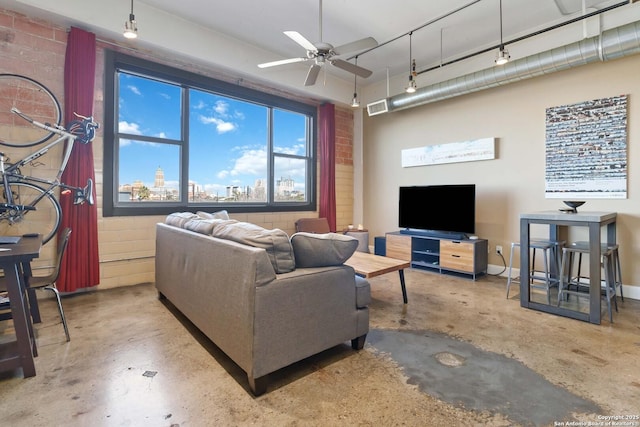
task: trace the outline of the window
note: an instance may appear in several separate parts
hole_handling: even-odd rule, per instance
[[[165,214],[181,210],[226,210],[233,212],[287,211],[316,210],[315,136],[316,132],[316,107],[121,54],[109,51],[106,56],[105,111],[104,216]]]

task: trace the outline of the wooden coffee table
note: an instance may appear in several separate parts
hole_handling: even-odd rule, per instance
[[[403,300],[406,305],[408,301],[405,284],[404,273],[403,269],[411,266],[409,261],[402,260],[356,251],[345,263],[353,268],[357,274],[363,277],[368,278],[377,276],[395,271],[399,271],[400,282],[403,296]]]

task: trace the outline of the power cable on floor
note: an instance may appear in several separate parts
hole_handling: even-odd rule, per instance
[[[502,253],[503,252],[498,252],[498,254],[502,260],[503,264],[503,269],[501,272],[493,274],[487,273],[487,275],[494,276],[501,276],[506,270],[506,261]]]

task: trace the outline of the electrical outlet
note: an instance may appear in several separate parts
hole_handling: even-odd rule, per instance
[[[501,254],[503,253],[503,249],[501,245],[496,245],[496,254]]]

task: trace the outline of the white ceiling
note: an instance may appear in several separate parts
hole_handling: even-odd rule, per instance
[[[64,26],[76,25],[94,32],[101,39],[128,45],[134,49],[159,51],[206,66],[214,65],[240,79],[246,78],[303,95],[350,102],[355,76],[332,66],[325,65],[326,74],[321,73],[315,87],[304,87],[304,81],[311,62],[261,69],[257,67],[258,63],[305,56],[305,50],[282,33],[288,30],[296,30],[312,42],[320,42],[320,0],[134,0],[133,6],[139,29],[139,38],[133,42],[125,42],[121,33],[131,7],[131,0],[0,0],[0,6],[52,21]],[[384,96],[382,87],[395,79],[400,91],[408,76],[410,63],[408,33],[412,31],[412,53],[418,72],[445,64],[436,73],[447,73],[456,67],[473,62],[476,69],[492,67],[495,56],[494,50],[449,66],[448,62],[496,46],[500,43],[500,0],[322,0],[322,41],[337,46],[366,37],[374,37],[380,46],[359,55],[357,64],[374,72],[368,79],[358,78],[358,85],[374,99]],[[509,41],[606,7],[627,2],[622,0],[502,0],[503,20],[503,39],[514,58],[532,54],[521,46],[532,40],[542,39],[561,30],[556,30],[510,45]],[[614,13],[637,19],[640,15],[640,3],[618,7]],[[571,28],[572,42],[585,36],[579,23]],[[431,81],[432,71],[419,76]],[[553,43],[559,45],[565,42],[554,36]],[[353,53],[340,58],[353,61]]]
[[[409,71],[409,32],[415,30],[412,36],[412,52],[419,70],[500,44],[500,0],[322,0],[322,41],[336,46],[370,36],[383,45],[359,56],[357,64],[373,71],[370,81],[385,79],[388,67],[391,76]],[[144,3],[272,52],[272,60],[305,56],[305,50],[282,33],[287,30],[296,30],[312,42],[320,42],[320,0],[243,0],[221,1],[199,0],[144,0]],[[583,0],[502,0],[503,40],[507,41],[582,14]],[[586,14],[621,1],[584,0]],[[353,77],[344,71],[329,66],[331,72],[347,78]],[[144,27],[144,18],[139,16],[140,26]],[[354,53],[340,58],[351,59]],[[300,76],[301,85],[305,76]]]

